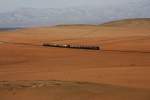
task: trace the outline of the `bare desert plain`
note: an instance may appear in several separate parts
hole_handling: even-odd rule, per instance
[[[150,19],[131,19],[129,20],[124,20],[113,22],[108,23],[100,25],[61,25],[53,27],[41,27],[4,31],[0,31],[0,100],[150,100]],[[94,50],[74,49],[65,48],[43,47],[42,44],[44,43],[70,44],[73,45],[91,45],[98,46],[102,49],[98,50]]]

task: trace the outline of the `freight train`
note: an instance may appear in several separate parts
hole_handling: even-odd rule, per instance
[[[92,50],[100,50],[100,47],[98,46],[94,46],[80,45],[76,45],[62,44],[56,44],[52,43],[54,44],[48,43],[43,43],[43,46],[48,47],[52,47],[65,48],[79,49],[85,49],[89,50],[87,49]]]

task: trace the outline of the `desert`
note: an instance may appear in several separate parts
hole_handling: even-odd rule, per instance
[[[0,31],[0,99],[3,100],[23,100],[94,100],[150,100],[150,18],[144,18],[142,19],[128,19],[116,21],[111,22],[99,25],[59,25],[51,27],[33,27],[29,28],[12,30]],[[94,50],[72,49],[67,48],[47,47],[42,46],[43,43],[55,43],[59,44],[82,45],[89,45],[98,46],[102,49],[98,50]]]

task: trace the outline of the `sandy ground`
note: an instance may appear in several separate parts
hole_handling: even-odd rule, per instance
[[[44,100],[100,100],[150,100],[150,27],[138,27],[100,26],[58,26],[56,27],[34,28],[17,30],[4,32],[0,32],[0,99],[3,100]],[[48,48],[40,46],[43,43],[48,43],[59,43],[79,45],[97,45],[101,47],[101,51],[83,50],[76,49],[56,48]]]

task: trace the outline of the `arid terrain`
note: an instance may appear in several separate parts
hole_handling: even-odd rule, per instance
[[[0,100],[150,100],[150,19],[133,19],[131,20],[123,20],[104,24],[100,25],[61,25],[53,27],[39,27],[5,31],[0,31],[0,96]],[[102,50],[91,50],[73,49],[65,48],[43,47],[42,44],[45,43],[69,44],[76,45],[86,45],[99,46]]]

